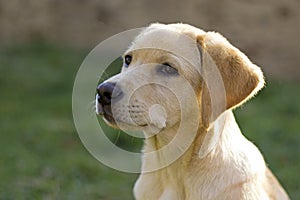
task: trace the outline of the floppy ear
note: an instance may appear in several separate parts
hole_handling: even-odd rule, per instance
[[[222,36],[218,33],[212,32],[208,32],[203,35],[197,36],[197,41],[201,48],[202,62],[201,71],[205,84],[202,90],[202,114],[204,119],[206,118],[205,123],[209,123],[214,120],[223,112],[228,109],[236,107],[255,95],[264,85],[264,80],[262,72],[259,67],[252,63],[243,53],[233,46]],[[223,82],[223,87],[225,90],[223,99],[219,99],[215,96],[216,102],[212,102],[214,86],[210,86],[215,83],[211,80],[216,73],[213,69],[215,65],[220,76]],[[217,111],[212,115],[212,111],[217,105]],[[220,92],[214,92],[218,94]],[[213,104],[214,108],[211,108]]]

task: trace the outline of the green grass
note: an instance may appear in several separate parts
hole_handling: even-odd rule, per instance
[[[0,49],[0,89],[1,93],[0,104],[0,130],[1,134],[0,145],[0,199],[108,199],[106,200],[132,199],[131,191],[136,175],[121,173],[103,166],[88,153],[80,141],[73,124],[71,108],[71,95],[74,79],[77,71],[87,52],[60,48],[42,44],[36,44],[4,49]]]
[[[1,136],[0,143],[0,199],[85,199],[126,200],[132,199],[132,188],[137,175],[122,173],[106,167],[93,158],[83,146],[75,130],[72,118],[71,99],[73,83],[77,71],[88,51],[75,50],[39,43],[0,49],[0,132]],[[300,168],[300,123],[299,85],[294,83],[270,81],[267,87],[258,96],[236,111],[237,118],[242,130],[249,139],[259,146],[274,173],[278,177],[293,199],[300,199],[300,182],[298,172]],[[117,144],[125,148],[136,143],[121,135]],[[114,140],[116,135],[110,138]],[[137,141],[136,145],[140,145]]]

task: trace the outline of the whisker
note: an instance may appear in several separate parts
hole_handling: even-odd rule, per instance
[[[95,108],[92,110],[91,111],[89,114],[90,119],[92,119],[96,114],[95,110],[97,109]]]
[[[102,75],[101,73],[101,76],[97,76],[97,77],[99,80],[101,82],[111,77],[110,73],[109,75],[105,70]]]
[[[131,144],[134,144],[136,137],[133,137],[132,135],[131,140]]]
[[[94,117],[96,109],[96,100],[92,100],[94,101],[89,102],[87,106],[87,110],[90,112],[89,116],[91,120],[93,117]]]
[[[92,100],[92,101],[88,103],[88,107],[95,106],[96,100]]]
[[[117,136],[114,141],[115,146],[116,145],[119,139],[121,132],[119,129]]]

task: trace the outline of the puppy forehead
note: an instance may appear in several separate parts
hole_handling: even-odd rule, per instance
[[[152,49],[152,50],[156,49],[160,51],[165,51],[176,56],[185,60],[195,67],[199,68],[201,62],[200,53],[197,44],[196,39],[189,36],[185,34],[171,29],[159,28],[150,28],[145,29],[133,42],[128,51],[134,51],[139,50]]]
[[[135,58],[135,64],[146,64],[153,63],[151,64],[157,63],[155,64],[172,63],[181,63],[180,60],[182,58],[175,55],[171,52],[155,48],[156,49],[150,48],[142,48],[140,49],[136,49],[128,52],[126,53],[132,54]]]

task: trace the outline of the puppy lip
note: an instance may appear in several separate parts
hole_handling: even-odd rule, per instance
[[[111,123],[115,123],[115,120],[111,112],[110,111],[111,108],[106,106],[104,106],[98,103],[96,109],[96,114],[103,117],[104,118],[109,122]]]
[[[115,120],[113,116],[107,113],[103,112],[103,116],[102,114],[103,118],[105,118],[109,123],[116,124]]]
[[[104,109],[102,105],[98,103],[97,102],[96,109],[96,114],[100,116],[104,115]]]
[[[97,115],[102,116],[104,115],[104,111],[101,109],[97,109],[96,112]]]
[[[103,118],[108,122],[113,125],[117,125],[118,123],[131,125],[139,127],[147,127],[148,125],[147,123],[141,124],[133,124],[125,122],[126,121],[119,120],[113,117],[111,114],[104,112],[103,114]]]
[[[148,124],[147,124],[142,124],[137,126],[144,127],[148,126]]]

